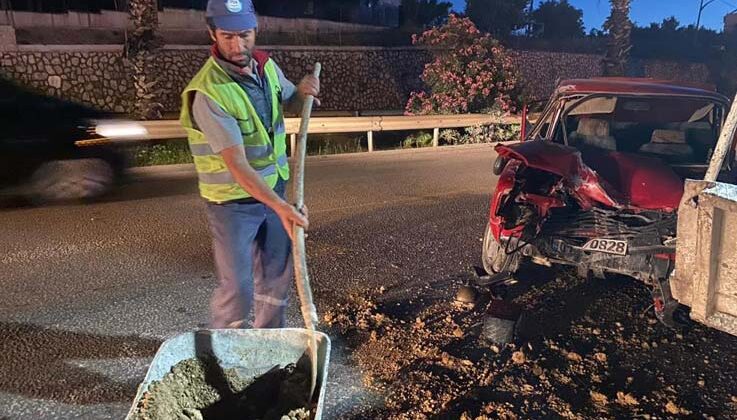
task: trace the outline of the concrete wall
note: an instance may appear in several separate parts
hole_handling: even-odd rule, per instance
[[[325,111],[402,110],[410,93],[423,87],[419,76],[431,58],[430,51],[413,48],[338,47],[266,47],[291,81],[296,81],[309,72],[314,62],[319,61],[323,64],[321,100]],[[131,91],[130,72],[121,57],[122,46],[100,46],[93,50],[82,51],[82,46],[66,47],[20,46],[20,52],[0,52],[1,74],[56,95],[63,96],[119,112],[131,109]],[[601,57],[597,55],[520,51],[514,56],[523,80],[533,97],[544,99],[549,95],[559,79],[601,76]],[[179,108],[179,93],[208,57],[208,49],[201,47],[182,47],[162,50],[156,61],[156,72],[160,77],[160,86],[165,90],[161,100],[168,112],[176,112]],[[632,70],[634,75],[695,82],[707,82],[710,75],[704,64],[683,64],[660,61],[635,61]]]
[[[55,14],[11,11],[0,13],[0,25],[8,25],[18,28],[83,28],[106,29],[122,29],[132,27],[128,13],[104,10],[99,13],[86,13],[72,12]],[[260,31],[297,33],[306,32],[310,33],[321,32],[369,32],[385,30],[385,27],[349,23],[345,23],[314,19],[295,19],[264,16],[259,18]],[[205,19],[203,11],[178,9],[166,9],[159,13],[159,24],[161,29],[187,29],[204,31]]]
[[[4,26],[0,26],[0,51],[12,51],[16,49],[17,45],[16,37],[14,28],[10,26],[6,26],[2,25]]]

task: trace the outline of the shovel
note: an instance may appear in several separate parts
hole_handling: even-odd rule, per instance
[[[315,333],[315,327],[318,322],[316,310],[313,301],[306,260],[305,236],[303,227],[295,225],[294,229],[293,254],[296,285],[301,304],[301,311],[305,324],[305,328],[310,332],[307,351],[311,365],[311,378],[309,400],[312,398],[316,385],[318,369],[318,352],[317,337]],[[304,168],[308,127],[314,98],[309,94],[305,99],[303,105],[296,149],[293,153],[294,159],[293,196],[296,208],[301,211],[304,205]],[[313,75],[319,79],[322,65],[318,62],[314,65]]]

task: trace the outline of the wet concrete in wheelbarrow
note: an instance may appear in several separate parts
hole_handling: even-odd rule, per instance
[[[217,419],[228,420],[308,420],[313,413],[306,407],[310,385],[310,368],[309,359],[306,354],[295,364],[290,364],[283,367],[277,366],[257,378],[243,378],[233,369],[222,369],[215,358],[209,357],[190,358],[179,362],[162,380],[153,382],[138,403],[134,420],[213,420]]]

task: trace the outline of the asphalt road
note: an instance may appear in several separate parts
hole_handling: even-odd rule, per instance
[[[123,418],[159,344],[169,336],[206,325],[209,294],[215,284],[202,202],[196,193],[195,176],[187,166],[136,172],[133,181],[105,200],[94,204],[0,209],[0,282],[3,291],[0,295],[0,419],[90,418]],[[319,313],[343,301],[349,293],[385,287],[387,299],[401,300],[438,280],[468,276],[470,266],[477,263],[493,177],[490,170],[495,155],[490,145],[427,151],[393,152],[309,159],[307,166],[306,195],[312,223],[308,239],[309,266]],[[379,397],[362,389],[360,375],[350,359],[350,348],[338,337],[334,337],[325,418],[349,416],[357,405],[371,406]],[[290,309],[290,326],[301,326],[296,303]]]

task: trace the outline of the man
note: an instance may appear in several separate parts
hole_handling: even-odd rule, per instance
[[[298,210],[285,201],[285,186],[289,176],[283,108],[298,112],[305,96],[319,94],[319,81],[311,75],[305,77],[296,87],[284,77],[283,73],[266,52],[255,49],[257,21],[251,0],[209,0],[206,15],[210,35],[214,43],[211,56],[183,92],[180,121],[188,133],[189,144],[199,179],[199,189],[207,204],[207,215],[212,236],[218,285],[211,298],[211,327],[216,328],[245,328],[252,308],[255,314],[253,326],[257,328],[279,328],[284,326],[288,292],[292,277],[291,240],[294,224],[308,228],[307,208]]]

